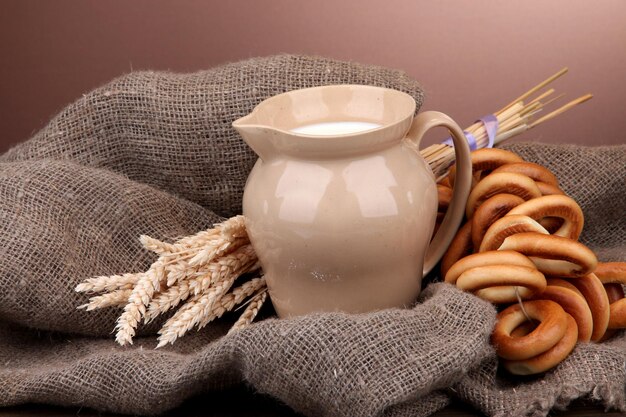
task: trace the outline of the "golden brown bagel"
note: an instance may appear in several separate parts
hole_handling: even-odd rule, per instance
[[[575,277],[587,275],[596,268],[597,259],[594,253],[584,245],[571,239],[533,232],[513,234],[506,238],[499,248],[501,250],[513,250],[530,257],[540,271],[546,275],[565,277]]]
[[[479,252],[483,252],[487,251],[496,250],[500,247],[506,238],[517,233],[534,232],[548,235],[548,232],[538,223],[530,217],[521,215],[506,215],[492,224],[488,229],[481,240],[481,244],[479,248]]]
[[[496,173],[505,172],[522,174],[531,178],[535,181],[551,185],[558,188],[559,183],[557,178],[553,173],[543,166],[530,162],[519,162],[502,165],[491,172]]]
[[[523,162],[523,159],[514,153],[506,150],[491,148],[484,148],[471,152],[472,173],[474,173],[485,170],[490,171],[497,168],[502,165],[512,163]],[[454,184],[454,181],[456,169],[456,165],[453,165],[450,170],[448,176],[451,188]]]
[[[610,316],[608,328],[612,330],[626,328],[626,298],[625,300],[622,284],[626,284],[626,262],[608,262],[606,263],[599,263],[594,273],[604,285],[610,304]]]
[[[512,209],[507,215],[525,215],[537,220],[547,217],[558,217],[564,220],[563,225],[554,233],[555,235],[577,240],[582,230],[584,223],[584,219],[582,211],[579,205],[572,199],[564,195],[546,195],[525,202]]]
[[[471,222],[467,222],[462,226],[460,227],[444,255],[441,262],[441,273],[442,277],[445,277],[450,267],[460,259],[472,253],[473,249],[471,239]]]
[[[527,335],[533,331],[537,328],[538,323],[533,321],[526,321],[520,325],[511,332],[511,336],[516,337],[522,337]]]
[[[530,267],[510,265],[493,265],[477,267],[466,270],[458,277],[456,284],[459,289],[474,293],[481,298],[496,304],[515,302],[517,299],[516,288],[521,299],[526,299],[535,294],[542,292],[546,287],[546,280],[543,274],[537,270],[534,266]]]
[[[525,175],[513,173],[492,173],[479,182],[470,193],[466,206],[466,215],[468,219],[472,217],[475,211],[484,201],[497,194],[505,193],[517,195],[525,200],[530,200],[541,196],[541,193],[533,180]]]
[[[611,305],[617,301],[621,300],[625,297],[623,288],[621,284],[613,283],[603,284],[607,293],[607,296]],[[607,328],[607,329],[604,335],[598,342],[602,342],[609,339],[616,334],[618,329]],[[609,320],[609,328],[611,324],[611,320]]]
[[[571,280],[571,283],[578,288],[583,295],[591,311],[593,318],[593,331],[591,337],[591,341],[597,341],[601,339],[608,328],[610,317],[610,306],[607,294],[602,283],[595,274],[591,273],[582,277]]]
[[[507,214],[511,209],[524,202],[523,199],[512,194],[502,193],[504,194],[498,194],[488,199],[477,208],[471,220],[472,224],[472,243],[474,248],[479,248],[486,232],[493,223]]]
[[[522,360],[531,358],[541,354],[552,348],[564,337],[568,327],[568,321],[565,311],[557,303],[547,300],[523,301],[524,312],[532,319],[540,322],[534,331],[523,337],[513,337],[511,334],[518,326],[527,321],[526,316],[522,310],[520,304],[514,304],[504,310],[497,315],[497,321],[491,337],[491,341],[500,357],[509,360]]]
[[[606,283],[619,283],[626,284],[626,262],[599,262],[595,271],[594,272],[601,282]]]
[[[626,300],[622,284],[616,283],[603,284],[604,285],[610,305],[610,316],[608,328],[611,334],[617,329],[621,329],[626,328]]]
[[[610,304],[610,317],[609,322],[607,328],[613,330],[618,329],[622,329],[626,328],[626,297],[621,299]]]
[[[559,187],[549,184],[538,181],[536,181],[536,184],[542,195],[565,195],[565,194]]]
[[[451,184],[450,183],[449,178],[450,177],[446,176],[437,183],[437,184],[451,188]]]
[[[538,219],[538,223],[542,225],[548,232],[548,233],[553,234],[561,228],[563,224],[563,219],[556,217],[545,217],[539,220]]]
[[[452,198],[452,188],[437,184],[438,200],[438,212],[442,212],[445,213],[449,205]]]
[[[527,257],[515,251],[506,251],[496,251],[472,254],[464,257],[453,264],[448,270],[444,277],[445,282],[455,285],[458,279],[462,273],[473,268],[497,265],[508,265],[525,267],[530,268],[535,268],[533,262]]]
[[[566,279],[554,277],[548,277],[546,278],[547,282],[547,285],[552,286],[557,286],[566,288],[571,290],[578,294],[578,295],[584,299],[584,295],[578,289],[578,288],[571,283],[572,279]]]
[[[567,323],[566,331],[563,337],[559,340],[557,344],[550,349],[534,357],[523,360],[503,360],[501,364],[511,373],[517,375],[529,375],[544,372],[554,367],[564,360],[574,350],[578,337],[578,329],[575,319],[570,315],[566,313]]]
[[[591,339],[593,330],[593,318],[592,313],[585,299],[580,292],[569,289],[561,286],[553,285],[547,285],[544,291],[534,296],[533,299],[544,299],[553,301],[557,303],[569,314],[573,317],[576,322],[578,329],[578,341],[587,342]]]
[[[450,268],[445,276],[445,282],[452,284],[465,291],[472,292],[476,295],[495,304],[515,302],[518,296],[524,300],[535,294],[541,292],[546,286],[545,277],[537,270],[532,261],[523,255],[513,251],[493,251],[469,255],[459,260]]]

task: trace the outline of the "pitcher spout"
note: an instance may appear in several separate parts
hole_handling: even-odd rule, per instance
[[[242,137],[244,140],[257,155],[260,158],[264,161],[271,159],[275,156],[277,152],[272,140],[272,132],[276,132],[274,128],[260,124],[259,123],[254,112],[253,113],[238,119],[233,122],[232,125]]]

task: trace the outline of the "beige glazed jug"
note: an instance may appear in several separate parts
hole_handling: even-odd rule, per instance
[[[469,149],[463,131],[445,114],[429,111],[414,117],[416,103],[410,95],[390,89],[358,85],[334,85],[292,91],[269,98],[258,105],[251,114],[235,121],[233,125],[259,157],[247,180],[243,200],[243,212],[251,241],[265,273],[270,297],[278,315],[286,317],[321,311],[361,312],[412,305],[420,291],[422,276],[433,268],[446,249],[461,221],[470,185]],[[437,194],[434,176],[417,149],[425,131],[436,126],[444,126],[452,133],[458,167],[453,199],[443,224],[431,243],[437,209]]]

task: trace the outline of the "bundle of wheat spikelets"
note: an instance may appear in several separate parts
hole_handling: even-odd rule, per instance
[[[164,313],[183,304],[159,331],[158,348],[173,342],[196,326],[200,329],[248,299],[247,306],[239,319],[231,328],[231,332],[246,326],[252,322],[267,296],[265,279],[260,276],[252,279],[231,290],[236,279],[242,275],[259,270],[258,260],[247,235],[243,216],[236,216],[194,235],[185,237],[173,243],[167,243],[144,235],[139,238],[143,246],[159,255],[158,259],[145,272],[89,278],[76,287],[76,292],[93,293],[103,293],[91,297],[88,303],[78,307],[90,310],[115,306],[125,306],[117,322],[116,329],[116,341],[121,345],[131,344],[137,328],[142,319],[147,323]]]

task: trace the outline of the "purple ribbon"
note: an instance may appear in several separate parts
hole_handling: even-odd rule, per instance
[[[488,140],[487,148],[492,148],[494,144],[495,137],[497,132],[498,125],[498,121],[496,115],[490,114],[479,119],[475,122],[481,122],[484,126],[487,134]],[[476,138],[470,133],[466,131],[463,132],[466,137],[471,151],[476,150],[477,148]],[[451,136],[446,139],[442,143],[450,146],[454,146]]]

